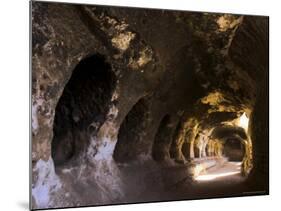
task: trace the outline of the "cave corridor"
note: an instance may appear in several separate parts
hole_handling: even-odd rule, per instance
[[[138,9],[132,12],[124,8],[115,8],[67,5],[46,6],[41,2],[34,6],[34,23],[42,21],[48,26],[45,30],[52,30],[61,40],[59,44],[52,35],[46,40],[40,28],[34,25],[33,63],[32,110],[32,134],[33,142],[32,167],[37,176],[32,179],[32,199],[34,208],[59,207],[68,207],[80,205],[95,205],[204,198],[228,196],[238,196],[247,192],[268,193],[268,19],[264,17],[184,12],[166,12]],[[44,10],[49,10],[49,16],[41,16]],[[51,14],[64,14],[59,16]],[[52,44],[51,50],[47,49]]]

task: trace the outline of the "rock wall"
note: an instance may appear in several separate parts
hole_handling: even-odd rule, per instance
[[[237,15],[137,9],[96,6],[85,6],[54,3],[32,2],[32,168],[32,208],[80,206],[133,202],[140,200],[164,200],[168,196],[160,192],[172,179],[167,179],[167,166],[179,165],[188,162],[192,152],[182,153],[183,146],[193,146],[198,133],[202,135],[206,147],[212,130],[223,122],[232,120],[240,116],[242,112],[253,113],[252,122],[252,134],[254,155],[258,154],[254,164],[253,174],[266,165],[268,157],[261,157],[269,152],[262,146],[267,146],[268,125],[266,111],[261,118],[261,110],[268,111],[260,102],[267,101],[267,88],[268,61],[266,48],[268,49],[267,18]],[[265,127],[262,141],[254,136]],[[263,183],[267,171],[259,178]],[[261,121],[261,125],[253,123]]]

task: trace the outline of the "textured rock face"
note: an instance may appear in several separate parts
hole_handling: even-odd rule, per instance
[[[163,195],[163,189],[181,175],[180,166],[190,162],[194,157],[221,156],[223,144],[231,138],[240,141],[245,149],[243,161],[245,169],[251,171],[245,187],[254,187],[258,183],[267,191],[268,138],[268,18],[234,15],[135,9],[111,7],[70,5],[64,4],[32,2],[32,208],[39,208],[133,202],[139,201],[172,199],[168,193]],[[249,131],[239,124],[239,120],[244,112],[250,119]],[[180,167],[168,177],[167,166]],[[217,127],[225,128],[218,134],[213,131]]]

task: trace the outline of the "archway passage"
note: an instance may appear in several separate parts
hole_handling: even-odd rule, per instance
[[[106,62],[104,57],[100,55],[94,55],[83,60],[78,64],[74,70],[70,79],[66,85],[56,107],[53,130],[54,134],[52,142],[52,156],[56,166],[63,164],[80,154],[86,147],[89,139],[89,124],[94,123],[91,127],[91,136],[95,133],[104,121],[110,104],[112,93],[116,83],[115,75],[111,70],[111,66]]]
[[[157,133],[156,132],[154,143],[152,149],[152,156],[155,161],[163,161],[170,158],[170,154],[169,152],[172,139],[174,130],[170,115],[165,115],[163,119],[161,120]]]
[[[238,161],[242,162],[245,157],[246,155],[247,157],[246,151],[245,144],[248,140],[248,138],[245,130],[241,127],[222,126],[215,129],[214,130],[212,134],[212,137],[221,140],[221,141],[223,145],[222,152],[224,157],[228,158],[229,161]]]
[[[138,155],[142,154],[145,148],[145,144],[143,139],[144,133],[149,122],[149,98],[141,98],[132,108],[127,115],[123,121],[120,127],[118,135],[118,139],[117,143],[115,147],[113,156],[116,162],[127,162],[136,159]]]
[[[169,152],[171,158],[178,162],[183,162],[183,157],[182,148],[185,142],[185,135],[186,131],[184,129],[183,123],[180,121],[179,121],[175,129],[174,133],[172,137],[172,142],[170,147]]]
[[[241,139],[235,138],[230,138],[225,141],[223,151],[223,155],[228,158],[229,161],[242,162],[245,155],[245,147]]]

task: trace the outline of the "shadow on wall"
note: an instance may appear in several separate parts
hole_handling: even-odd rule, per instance
[[[115,76],[111,69],[110,65],[106,62],[104,57],[100,55],[93,55],[81,61],[74,70],[70,79],[66,85],[56,107],[55,117],[53,129],[54,135],[52,142],[52,156],[56,166],[64,164],[78,156],[88,145],[89,135],[94,135],[105,120],[106,114],[110,105],[111,95],[116,83]]]
[[[138,155],[142,153],[143,149],[142,144],[142,136],[149,121],[149,98],[145,97],[139,100],[132,108],[123,121],[120,127],[116,146],[115,147],[113,156],[116,162],[125,162],[136,159]]]
[[[152,150],[152,156],[155,161],[163,161],[169,159],[170,159],[169,152],[170,147],[173,133],[172,134],[173,129],[171,121],[171,117],[169,115],[165,115],[162,120],[161,119],[160,125],[156,134]]]

